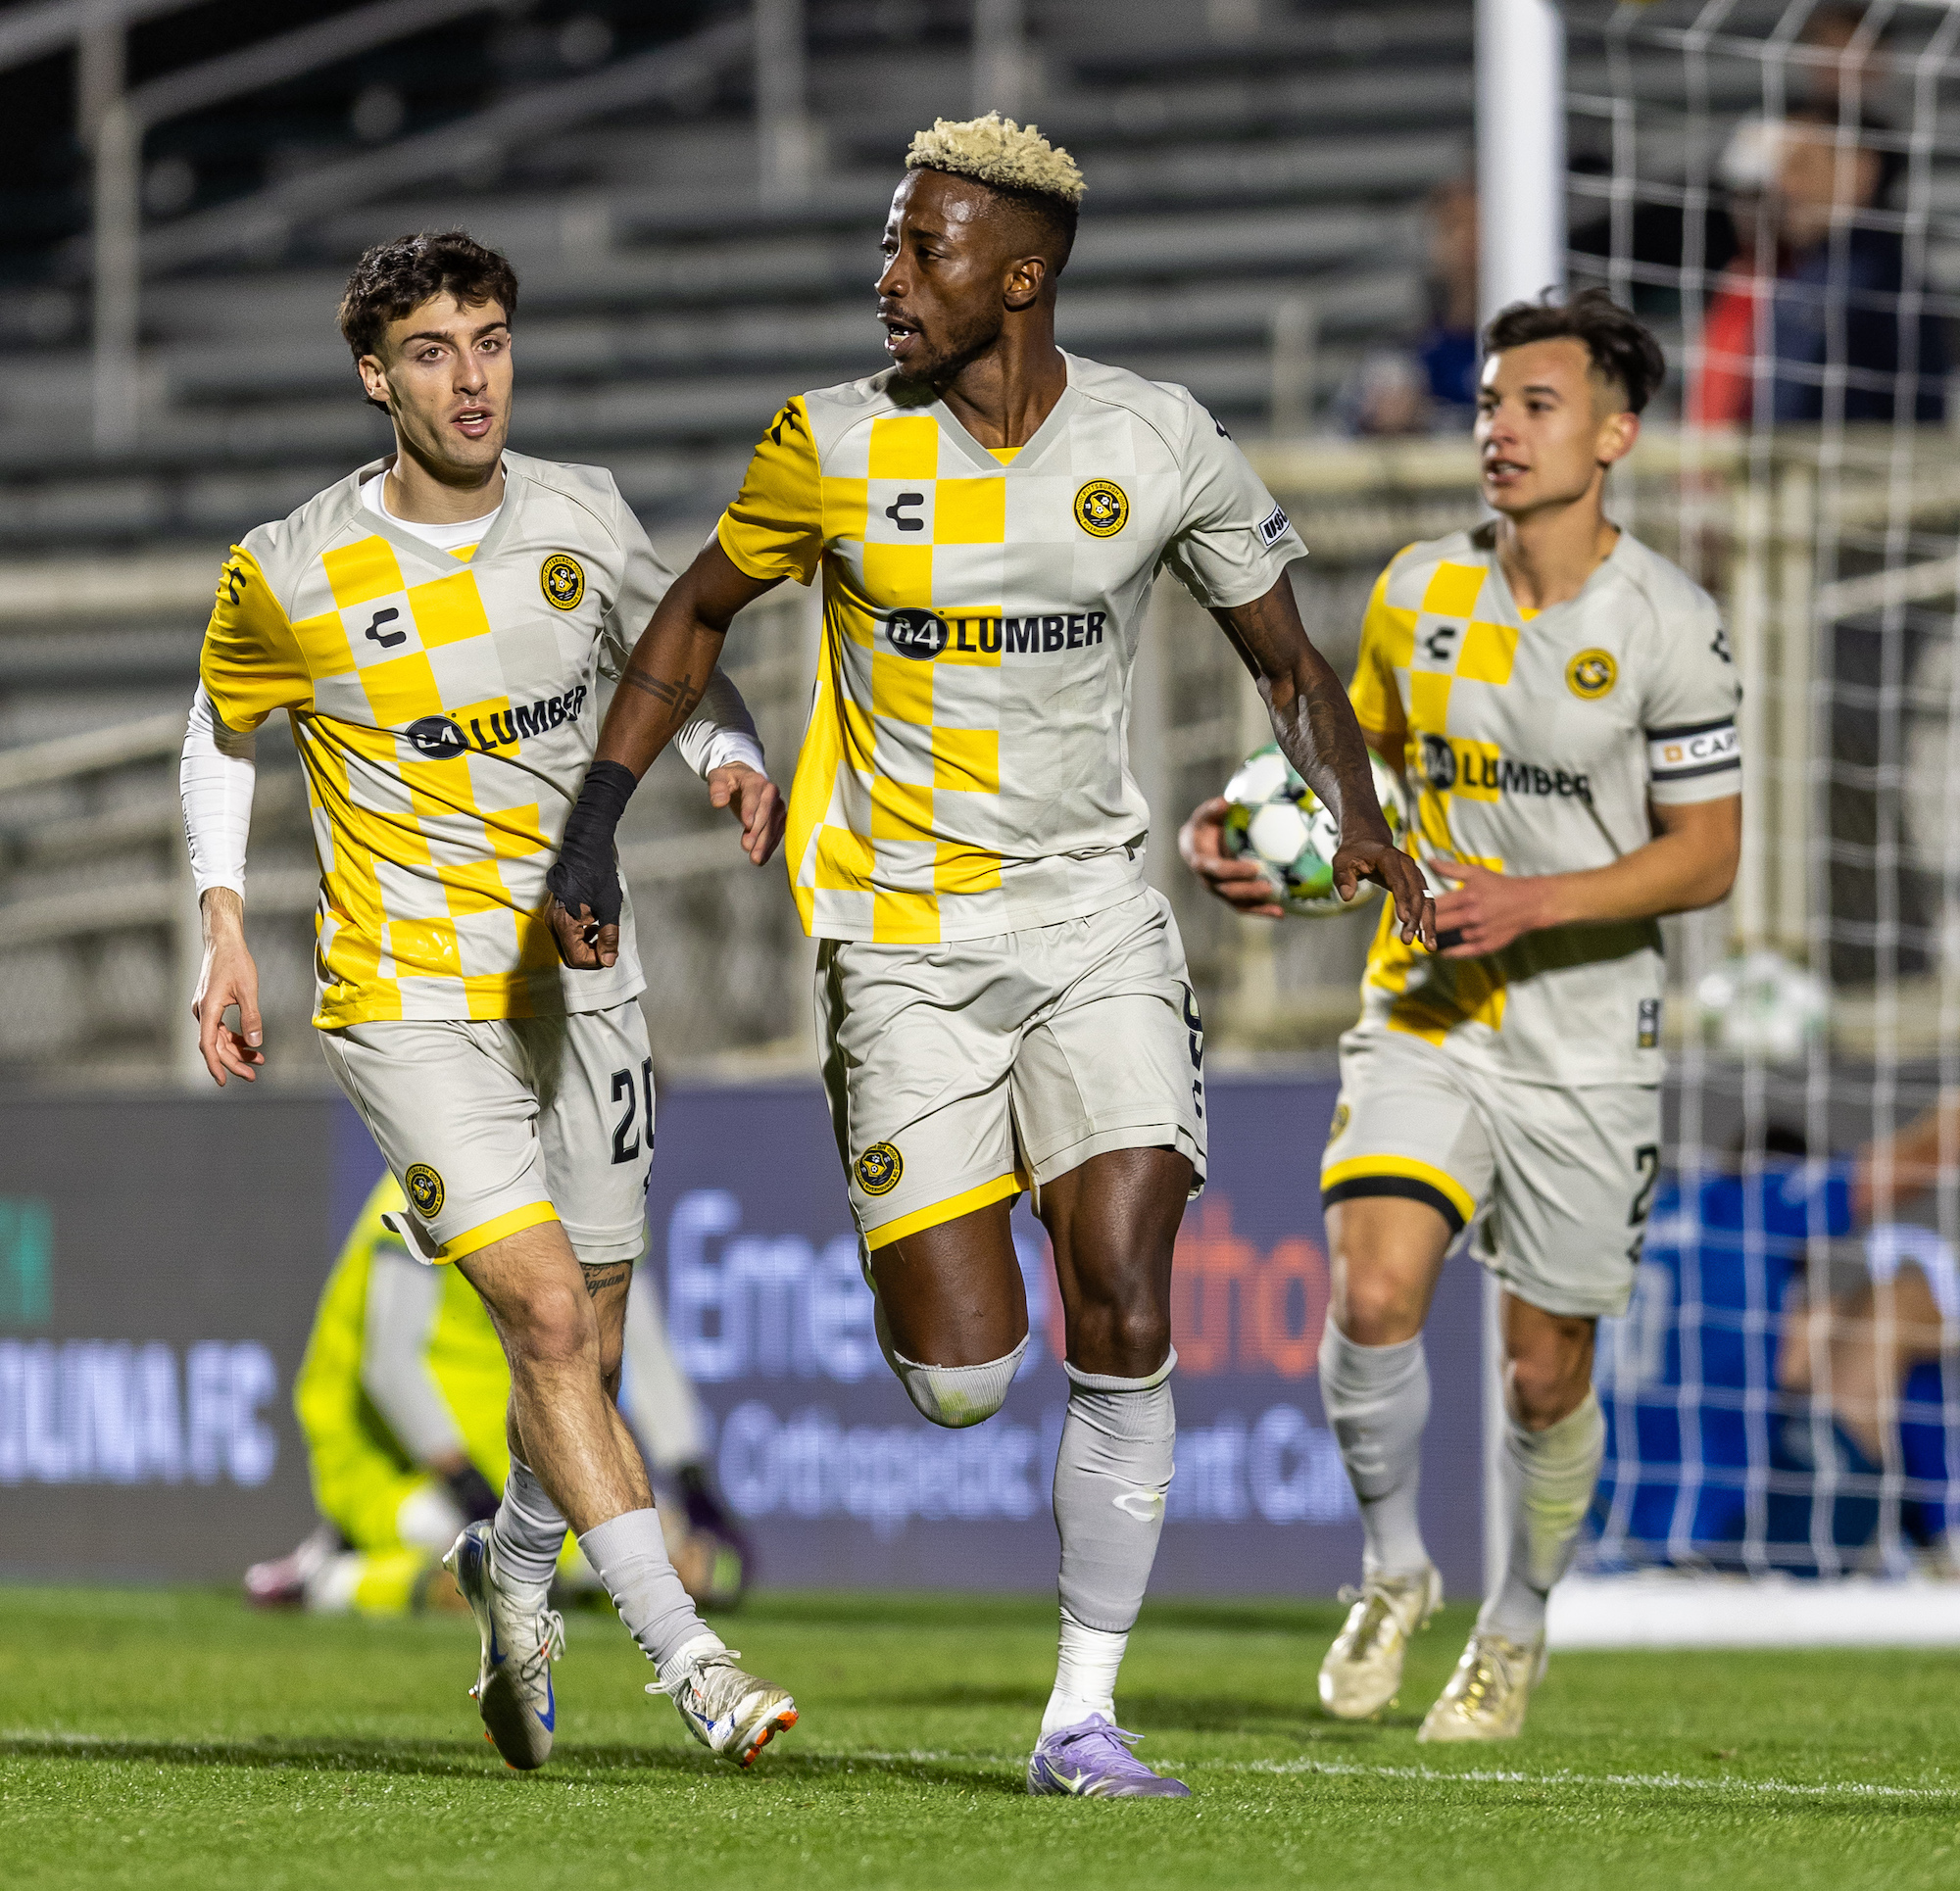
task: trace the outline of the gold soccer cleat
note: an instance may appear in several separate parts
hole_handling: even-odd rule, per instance
[[[1530,1644],[1522,1644],[1480,1628],[1472,1634],[1446,1686],[1424,1720],[1417,1738],[1426,1742],[1493,1741],[1513,1738],[1522,1730],[1531,1694],[1545,1673],[1546,1657],[1543,1634]]]
[[[1319,1669],[1318,1689],[1322,1709],[1333,1718],[1351,1721],[1371,1719],[1392,1703],[1399,1688],[1408,1640],[1426,1624],[1444,1596],[1440,1575],[1433,1565],[1410,1576],[1368,1576],[1358,1590],[1343,1588],[1340,1599],[1353,1604]]]

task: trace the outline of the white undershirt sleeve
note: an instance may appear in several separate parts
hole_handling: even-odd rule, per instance
[[[180,765],[180,794],[196,890],[200,897],[211,887],[227,887],[243,897],[246,856],[256,774],[254,736],[228,730],[219,719],[206,688],[200,682],[193,698]]]
[[[717,664],[695,712],[675,736],[674,745],[692,769],[704,779],[713,768],[740,763],[760,774],[766,774],[764,755],[756,728],[739,690]]]

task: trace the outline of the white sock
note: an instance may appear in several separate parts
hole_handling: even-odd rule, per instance
[[[1318,1355],[1321,1398],[1359,1505],[1364,1531],[1364,1575],[1405,1576],[1420,1572],[1431,1562],[1417,1521],[1421,1440],[1430,1411],[1431,1386],[1421,1335],[1390,1346],[1363,1346],[1350,1339],[1328,1318]]]
[[[624,1513],[584,1532],[578,1539],[629,1631],[662,1676],[674,1664],[723,1644],[701,1621],[669,1559],[658,1514],[650,1508]]]
[[[497,1578],[514,1597],[543,1610],[566,1533],[566,1523],[528,1466],[513,1456],[502,1500],[492,1524],[491,1536]]]
[[[1041,1732],[1044,1737],[1097,1714],[1115,1723],[1113,1689],[1126,1647],[1127,1631],[1102,1631],[1078,1623],[1063,1609],[1060,1614],[1059,1651],[1055,1683],[1043,1716]]]
[[[1565,1418],[1541,1431],[1530,1430],[1508,1419],[1500,1478],[1509,1527],[1504,1574],[1480,1613],[1478,1625],[1521,1643],[1531,1644],[1544,1630],[1548,1592],[1569,1565],[1598,1479],[1604,1445],[1603,1414],[1590,1388],[1584,1402]]]

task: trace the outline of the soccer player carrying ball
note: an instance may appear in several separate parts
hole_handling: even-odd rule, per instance
[[[1185,1792],[1136,1760],[1114,1715],[1113,1684],[1154,1558],[1174,1448],[1168,1294],[1174,1234],[1205,1164],[1201,1031],[1169,905],[1142,878],[1150,814],[1126,760],[1129,680],[1150,587],[1162,562],[1213,612],[1267,695],[1278,741],[1341,822],[1335,876],[1347,894],[1366,875],[1390,888],[1398,940],[1430,931],[1419,869],[1391,846],[1356,721],[1333,673],[1304,637],[1284,569],[1303,547],[1236,448],[1188,392],[1062,354],[1053,340],[1056,283],[1072,243],[1083,180],[1072,161],[1034,132],[992,116],[917,135],[888,219],[877,294],[892,367],[869,379],[794,398],[772,423],[714,537],[670,591],[634,654],[551,879],[566,959],[602,977],[612,956],[612,827],[635,782],[688,712],[737,611],[785,578],[823,580],[824,639],[812,710],[791,796],[787,862],[801,916],[816,940],[826,1085],[887,1358],[917,1409],[935,1424],[963,1428],[998,1411],[1028,1346],[1028,1314],[1008,1224],[1013,1198],[1031,1186],[1056,1254],[1071,1387],[1053,1498],[1060,1541],[1061,1661],[1027,1776],[1030,1791],[1115,1797]]]
[[[1602,509],[1607,471],[1630,451],[1665,364],[1654,338],[1601,290],[1587,290],[1562,307],[1514,304],[1488,325],[1475,433],[1491,523],[1400,552],[1373,589],[1351,699],[1368,743],[1419,790],[1415,832],[1435,873],[1455,887],[1436,904],[1441,955],[1418,958],[1389,923],[1377,935],[1364,979],[1362,1019],[1342,1041],[1342,1088],[1321,1170],[1334,1285],[1320,1357],[1321,1394],[1360,1504],[1365,1531],[1363,1586],[1319,1673],[1322,1705],[1341,1719],[1372,1717],[1397,1693],[1406,1642],[1442,1597],[1416,1520],[1419,1448],[1431,1393],[1420,1333],[1446,1252],[1481,1208],[1474,1251],[1504,1286],[1506,1562],[1453,1675],[1422,1725],[1425,1740],[1489,1740],[1517,1734],[1543,1667],[1546,1594],[1567,1566],[1599,1471],[1604,1428],[1591,1382],[1595,1321],[1625,1311],[1660,1162],[1661,916],[1710,905],[1729,892],[1740,848],[1739,692],[1715,603],[1675,566],[1609,522]],[[1271,909],[1256,864],[1223,856],[1220,800],[1198,808],[1180,838],[1187,862],[1224,898],[1246,910]]]
[[[356,267],[338,315],[368,398],[391,416],[397,448],[244,540],[222,568],[182,764],[184,807],[207,936],[196,1008],[203,1056],[219,1085],[263,1063],[256,971],[244,938],[242,884],[253,779],[252,731],[285,708],[306,773],[322,882],[317,916],[318,1027],[328,1065],[368,1127],[412,1209],[386,1220],[424,1262],[456,1265],[487,1304],[509,1358],[511,1473],[494,1520],[469,1523],[445,1559],[482,1632],[477,1698],[486,1728],[513,1767],[542,1765],[557,1724],[550,1667],[564,1640],[547,1595],[568,1524],[693,1734],[741,1765],[797,1717],[787,1692],[746,1673],[698,1616],[670,1561],[640,1455],[615,1406],[631,1270],[646,1244],[644,1196],[652,1156],[654,1085],[629,911],[619,910],[619,946],[602,976],[566,974],[546,919],[545,873],[594,747],[598,665],[643,628],[670,579],[609,473],[509,452],[516,281],[506,259],[452,231],[377,245]],[[734,686],[704,668],[681,747],[760,865],[780,836],[780,801]]]

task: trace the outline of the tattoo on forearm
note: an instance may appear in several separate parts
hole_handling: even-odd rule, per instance
[[[657,699],[672,710],[677,721],[685,719],[699,703],[705,691],[705,684],[696,684],[691,677],[685,675],[676,682],[649,676],[636,669],[628,668],[621,681]]]
[[[589,1296],[596,1299],[604,1292],[630,1283],[633,1267],[631,1261],[598,1265],[582,1264],[585,1285]]]

